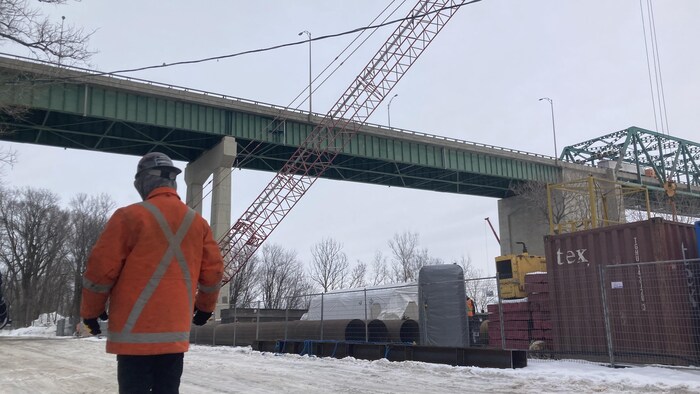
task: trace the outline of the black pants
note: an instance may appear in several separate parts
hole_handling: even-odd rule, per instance
[[[179,393],[180,380],[183,370],[183,359],[184,353],[139,356],[131,355],[117,355],[119,392],[121,394],[160,393],[168,394],[171,393]]]

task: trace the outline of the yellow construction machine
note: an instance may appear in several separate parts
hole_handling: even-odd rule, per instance
[[[499,276],[499,282],[500,298],[507,299],[523,298],[527,296],[525,289],[525,275],[534,272],[546,272],[546,264],[545,257],[529,255],[527,248],[524,242],[515,242],[522,245],[523,249],[521,254],[512,254],[495,257],[497,271]]]

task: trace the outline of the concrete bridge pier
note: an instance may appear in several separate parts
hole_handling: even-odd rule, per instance
[[[520,195],[498,200],[500,244],[502,255],[521,253],[523,248],[515,242],[525,242],[530,255],[537,255],[544,256],[544,237],[550,232],[548,213],[546,202],[547,196],[544,184],[541,190],[532,190],[533,195],[527,196]],[[597,222],[596,226],[602,226],[624,221],[624,204],[618,185],[612,183],[617,180],[616,173],[610,169],[589,167],[582,170],[567,163],[560,163],[561,169],[560,182],[584,179],[590,176],[611,181],[601,185],[603,190],[599,190],[606,198],[599,207],[600,202],[596,200],[597,208],[606,210],[605,215],[598,211],[596,217],[600,222],[603,216],[607,216],[610,223]],[[577,212],[576,206],[566,209],[569,214],[581,213],[578,217],[592,214],[588,212]]]
[[[518,254],[522,252],[522,246],[515,242],[524,242],[528,249],[529,255],[535,255],[544,256],[545,249],[543,240],[545,235],[549,233],[549,224],[548,217],[544,211],[532,206],[532,202],[522,196],[509,197],[498,201],[500,243],[501,255],[514,254]]]
[[[232,185],[230,173],[237,151],[236,139],[225,135],[217,145],[205,152],[198,158],[186,166],[184,176],[187,187],[186,204],[201,214],[202,208],[203,186],[209,176],[213,174],[210,224],[215,240],[221,239],[229,230],[231,226],[231,211]],[[229,286],[227,285],[221,289],[215,313],[216,318],[220,318],[220,310],[228,307]]]

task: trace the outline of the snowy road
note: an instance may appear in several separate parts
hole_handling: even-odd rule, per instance
[[[300,393],[449,393],[463,392],[484,393],[594,393],[700,393],[700,371],[671,369],[654,367],[615,369],[584,363],[560,361],[531,361],[527,369],[507,370],[459,367],[412,362],[365,361],[347,358],[340,360],[254,352],[247,348],[193,346],[185,357],[185,367],[181,387],[181,393],[264,393],[277,392]],[[0,393],[112,393],[117,391],[115,355],[104,354],[104,340],[95,339],[8,337],[0,337]]]

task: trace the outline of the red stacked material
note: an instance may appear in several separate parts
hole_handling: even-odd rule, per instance
[[[544,341],[544,349],[551,349],[553,338],[553,327],[550,314],[551,310],[548,279],[546,272],[538,272],[525,275],[525,289],[528,294],[528,303],[531,314],[530,329],[529,339],[531,343],[535,341]],[[542,346],[537,347],[542,349]]]
[[[499,310],[499,304],[488,305],[489,319],[489,346],[498,347],[503,347],[502,337],[505,337],[505,349],[511,349],[524,350],[529,348],[529,336],[531,316],[528,305],[527,298],[514,300],[504,300],[501,305],[503,309],[502,314]]]
[[[544,341],[544,347],[541,343],[537,348],[542,350],[551,348],[553,340],[553,326],[550,314],[551,310],[549,294],[548,277],[546,272],[530,273],[525,276],[525,288],[528,293],[528,298],[512,300],[503,300],[501,305],[503,309],[502,313],[499,312],[499,304],[488,305],[489,319],[489,346],[503,347],[502,334],[505,339],[505,349],[527,350],[534,341]]]

